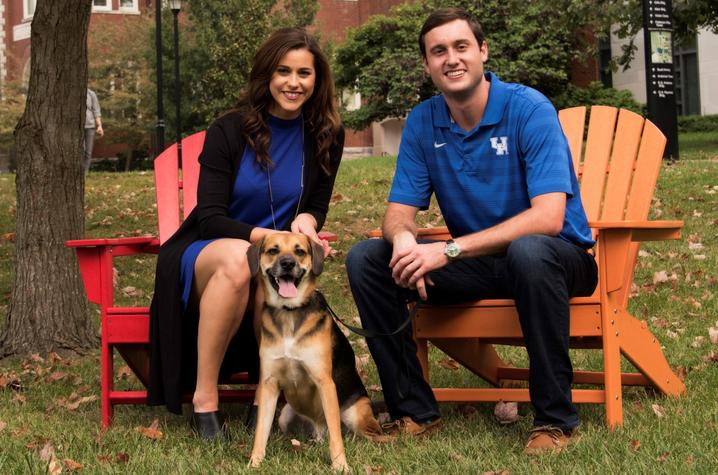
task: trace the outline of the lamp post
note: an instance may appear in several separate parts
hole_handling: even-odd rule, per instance
[[[170,8],[173,14],[174,26],[174,52],[175,66],[174,70],[175,80],[176,129],[177,157],[179,167],[182,168],[182,154],[181,131],[180,108],[181,89],[180,85],[179,64],[179,33],[178,16],[181,9],[181,0],[169,0]]]
[[[163,107],[162,62],[162,37],[161,28],[162,24],[161,17],[161,8],[162,0],[156,0],[156,35],[155,33],[156,46],[157,100],[157,113],[155,153],[155,157],[159,155],[164,149],[164,111]]]

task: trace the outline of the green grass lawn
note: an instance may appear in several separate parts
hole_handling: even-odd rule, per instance
[[[403,440],[391,445],[378,446],[346,436],[347,457],[355,473],[478,473],[507,470],[511,473],[714,473],[718,472],[718,345],[710,342],[708,328],[718,325],[717,291],[718,151],[718,133],[681,135],[682,160],[664,165],[650,216],[655,219],[680,219],[686,221],[681,241],[645,244],[639,260],[630,312],[646,321],[663,346],[670,363],[685,377],[687,395],[671,400],[645,388],[624,388],[624,427],[614,431],[607,430],[601,406],[579,405],[582,438],[563,454],[532,459],[521,453],[531,421],[531,408],[520,404],[521,421],[504,427],[493,420],[493,404],[442,405],[445,425],[439,434],[420,440]],[[105,433],[100,431],[99,350],[82,357],[11,358],[0,361],[0,473],[45,473],[54,468],[85,473],[244,473],[252,443],[242,424],[245,408],[240,405],[223,406],[229,418],[232,442],[208,445],[189,435],[184,418],[174,416],[158,408],[123,406],[117,409],[114,425]],[[328,263],[320,283],[335,311],[351,322],[357,317],[342,265],[347,251],[367,230],[380,225],[395,160],[375,157],[343,163],[325,229],[338,233],[337,253]],[[90,173],[87,183],[86,235],[100,237],[154,233],[156,227],[151,173]],[[260,473],[324,473],[330,471],[326,444],[303,443],[298,451],[279,433],[270,438],[267,459]],[[0,324],[6,316],[12,279],[13,244],[8,234],[14,231],[14,175],[0,175]],[[118,304],[147,305],[153,278],[154,257],[144,256],[119,259]],[[438,364],[443,356],[433,349],[431,368],[434,385],[468,386],[482,384],[468,371],[447,369]],[[596,369],[602,366],[598,352],[573,351],[572,357],[576,367]],[[433,207],[419,216],[422,224],[441,224],[439,212]],[[136,429],[150,426],[156,418],[163,436],[154,440]],[[524,350],[508,349],[501,354],[515,364],[525,361]],[[133,377],[118,373],[118,385],[138,386]],[[369,363],[367,385],[378,385],[375,369]],[[352,335],[356,354],[367,354],[366,346]],[[92,319],[98,320],[98,308],[92,308]],[[371,391],[372,398],[381,399],[380,392]]]

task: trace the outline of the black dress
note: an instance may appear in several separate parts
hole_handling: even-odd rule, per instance
[[[198,239],[235,238],[249,241],[250,234],[254,226],[231,219],[227,213],[236,176],[246,143],[240,132],[239,112],[231,112],[216,120],[208,129],[199,161],[201,166],[198,187],[197,205],[173,236],[161,246],[157,262],[154,296],[150,308],[150,378],[148,390],[148,405],[166,405],[169,411],[181,414],[182,393],[193,392],[196,382],[198,309],[196,303],[190,302],[186,312],[182,312],[180,273],[181,258],[187,246]],[[319,230],[324,223],[343,149],[345,131],[341,130],[330,150],[330,175],[324,172],[314,158],[314,140],[305,134],[304,192],[299,203],[299,213],[308,213],[315,217]],[[220,371],[220,377],[240,371],[248,371],[255,379],[258,375],[258,349],[252,328],[251,318],[244,318],[242,325],[229,346]]]

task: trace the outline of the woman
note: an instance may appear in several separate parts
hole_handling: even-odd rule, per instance
[[[256,53],[247,86],[235,108],[215,121],[208,130],[201,156],[197,206],[175,234],[162,246],[158,259],[154,297],[151,306],[151,347],[149,401],[151,405],[165,404],[170,412],[181,413],[181,394],[194,389],[190,425],[203,438],[221,437],[221,426],[217,416],[219,376],[239,371],[258,375],[258,348],[252,327],[253,299],[246,251],[250,244],[277,230],[288,230],[305,234],[319,243],[317,232],[324,222],[343,148],[344,134],[334,103],[335,88],[327,59],[314,39],[303,29],[291,28],[277,31],[266,40]]]

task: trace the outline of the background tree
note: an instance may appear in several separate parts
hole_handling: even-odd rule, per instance
[[[125,170],[129,169],[134,151],[142,150],[149,154],[150,146],[150,139],[155,120],[155,103],[156,83],[154,79],[154,65],[151,53],[153,42],[149,40],[153,32],[153,19],[151,13],[144,11],[140,16],[124,17],[114,22],[103,22],[100,28],[92,28],[88,37],[89,65],[89,85],[97,93],[102,111],[102,117],[105,136],[102,140],[106,143],[125,143],[128,147],[125,159]]]
[[[311,25],[318,8],[317,0],[194,0],[188,3],[187,26],[182,30],[181,63],[183,93],[182,98],[184,103],[182,123],[185,134],[206,128],[218,115],[234,106],[248,76],[255,51],[274,29],[288,26],[299,27]],[[167,37],[164,49],[165,61],[166,104],[174,104],[174,77],[172,73],[173,62],[170,38]],[[170,115],[168,127],[175,127]],[[170,129],[168,137],[175,137]],[[172,31],[168,24],[166,31]]]
[[[73,251],[64,247],[64,240],[82,237],[84,225],[83,207],[84,175],[81,163],[87,77],[87,34],[92,0],[38,0],[32,25],[31,42],[31,69],[26,106],[15,132],[15,144],[18,154],[16,182],[17,200],[15,274],[6,324],[0,336],[0,356],[22,353],[67,349],[78,351],[96,346],[96,336],[89,321],[84,291]]]
[[[505,81],[519,82],[534,87],[550,97],[563,89],[569,81],[572,61],[589,53],[594,46],[575,32],[601,22],[603,10],[591,8],[602,2],[586,2],[575,0],[534,1],[512,0],[460,0],[452,4],[462,7],[476,15],[486,32],[489,46],[489,60],[487,67]],[[424,0],[394,8],[390,16],[375,16],[362,26],[351,32],[347,40],[337,48],[335,66],[338,86],[359,91],[362,97],[362,106],[358,111],[346,112],[343,116],[347,124],[355,128],[362,128],[374,121],[389,117],[401,117],[419,102],[436,93],[430,79],[424,75],[417,41],[421,25],[430,12],[443,5],[442,0]]]

